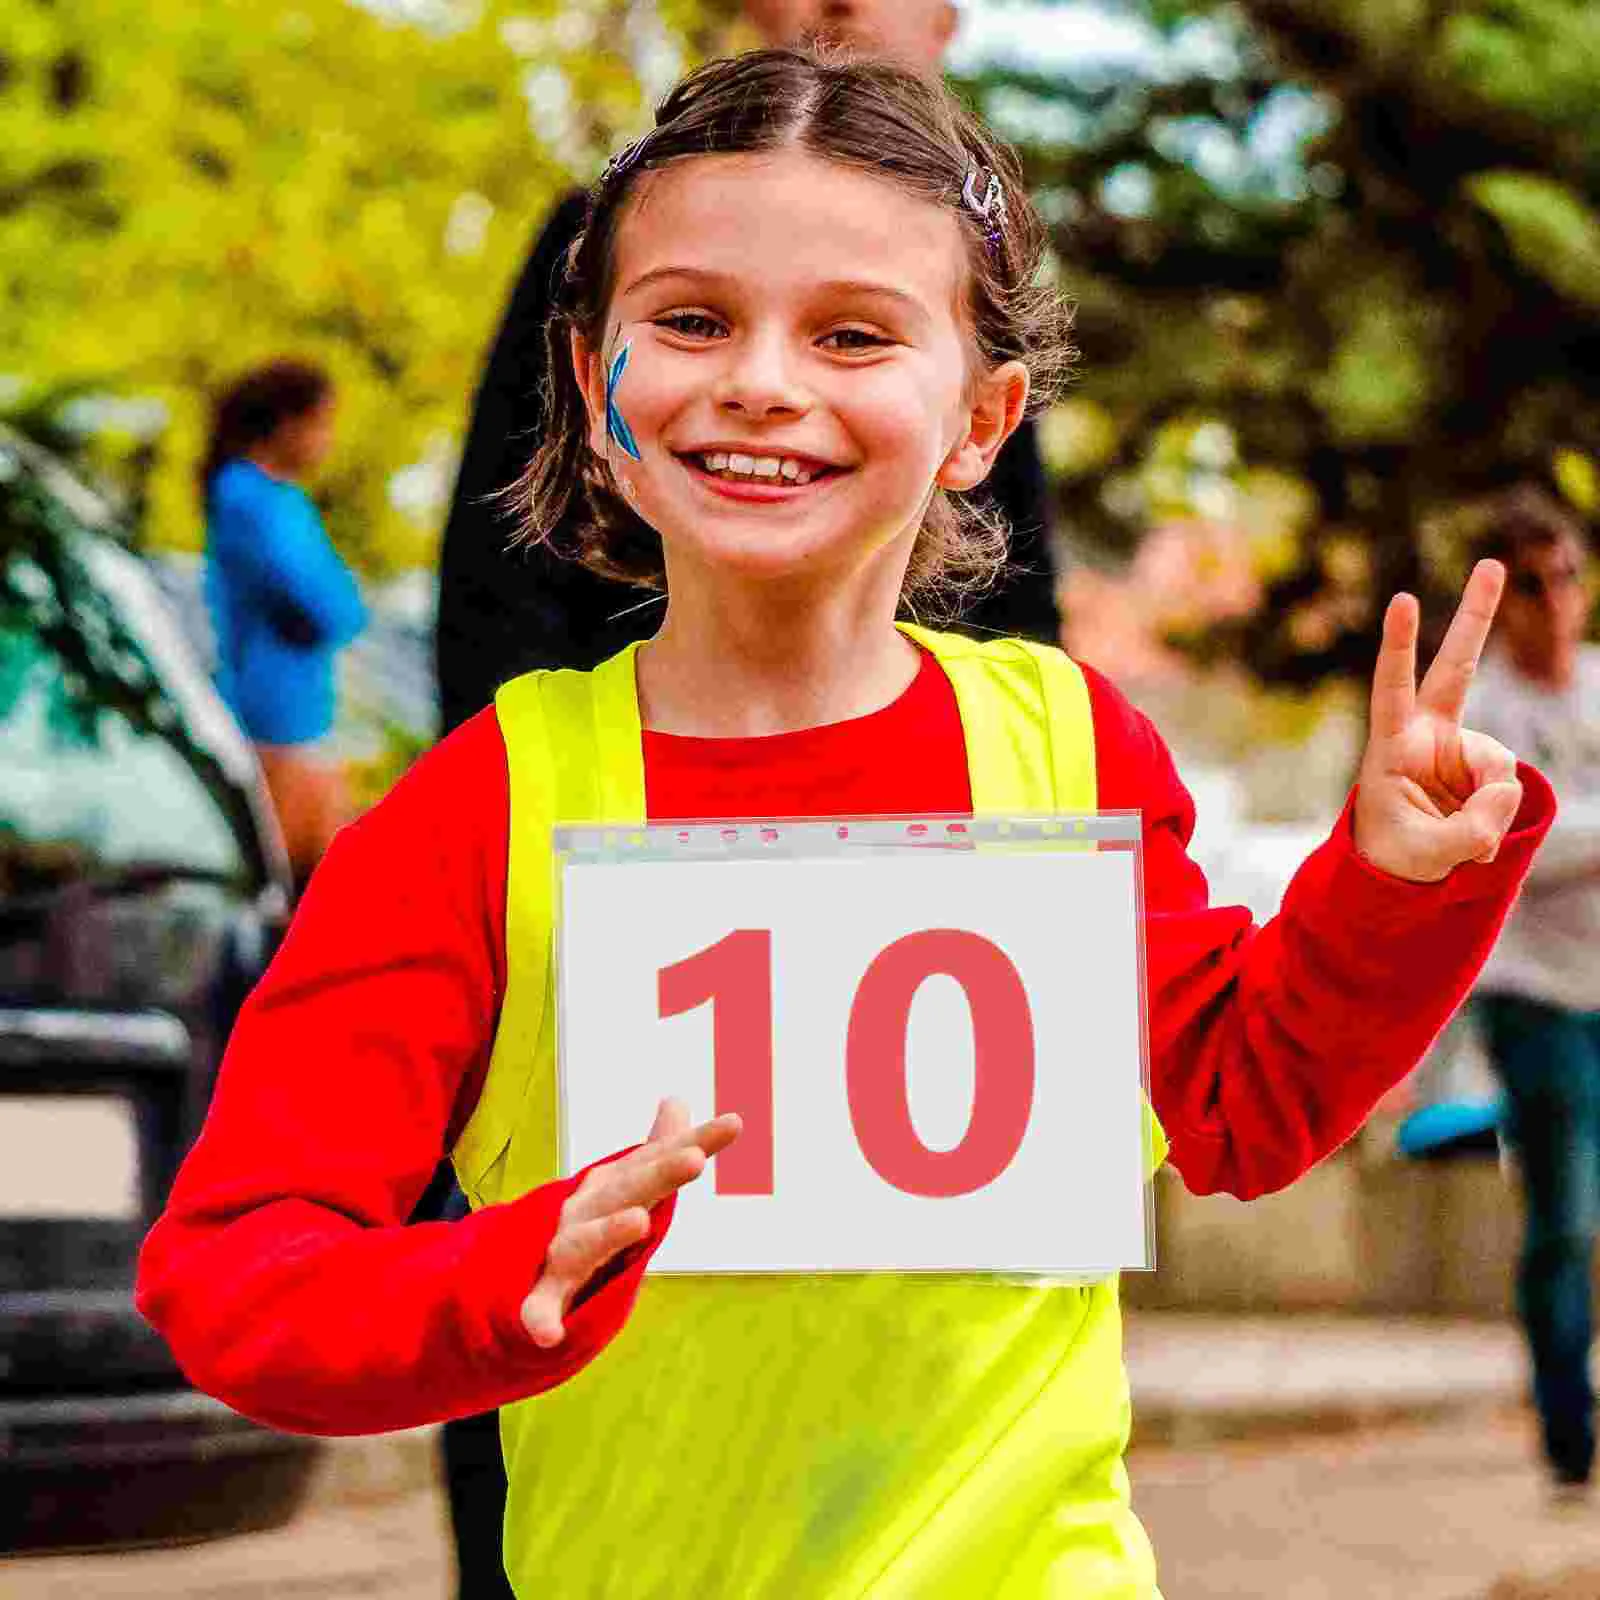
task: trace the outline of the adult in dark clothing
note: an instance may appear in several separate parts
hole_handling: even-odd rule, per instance
[[[510,547],[516,519],[501,497],[534,455],[540,432],[547,357],[545,333],[559,273],[585,218],[585,195],[577,190],[561,199],[539,232],[502,320],[478,390],[441,550],[436,656],[443,731],[447,733],[490,704],[500,684],[536,668],[591,668],[631,642],[654,635],[664,614],[663,596],[608,579],[543,545]],[[1024,422],[1000,453],[986,488],[1011,527],[1011,567],[1003,581],[968,608],[961,625],[981,634],[1002,633],[1058,642],[1059,623],[1049,545],[1048,491],[1032,422]],[[746,0],[745,15],[770,45],[821,37],[935,73],[957,21],[951,0]],[[506,1490],[495,1414],[449,1423],[444,1430],[445,1469],[457,1548],[460,1600],[513,1600],[501,1563],[500,1527]],[[453,1195],[443,1214],[456,1214],[465,1203]]]
[[[436,649],[443,729],[449,731],[489,704],[499,684],[524,671],[541,667],[591,667],[636,638],[648,637],[660,623],[659,602],[615,621],[609,619],[650,595],[607,579],[543,546],[508,548],[515,520],[497,496],[520,475],[533,453],[541,422],[541,392],[546,369],[545,326],[567,249],[584,225],[584,193],[576,190],[561,200],[537,237],[496,336],[478,392],[442,546]]]

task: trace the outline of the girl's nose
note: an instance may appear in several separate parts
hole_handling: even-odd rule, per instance
[[[810,402],[782,340],[777,337],[748,337],[731,342],[713,397],[719,408],[747,416],[799,415],[808,409]]]

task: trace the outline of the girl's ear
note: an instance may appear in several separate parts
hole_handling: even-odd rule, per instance
[[[604,458],[607,449],[604,362],[602,352],[594,350],[581,332],[573,330],[570,336],[573,371],[585,404],[588,420],[588,442],[594,453]]]
[[[987,477],[997,453],[1022,420],[1029,392],[1029,375],[1023,363],[1011,360],[980,379],[968,408],[968,425],[941,465],[935,480],[941,488],[964,491],[975,487]]]

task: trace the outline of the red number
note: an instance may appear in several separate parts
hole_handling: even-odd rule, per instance
[[[1035,1076],[1035,1049],[1031,1015],[1023,983],[1012,962],[997,946],[975,934],[956,930],[927,930],[898,939],[874,959],[857,990],[849,1021],[846,1064],[849,1105],[857,1139],[868,1162],[891,1186],[920,1197],[947,1197],[970,1193],[992,1183],[1012,1162],[1025,1135],[1031,1111]],[[975,1058],[974,1095],[968,1127],[960,1143],[945,1153],[929,1150],[916,1132],[909,1109],[906,1045],[910,1009],[920,985],[933,975],[950,975],[964,988],[971,1011]]]
[[[904,1192],[923,1197],[950,1197],[974,1192],[998,1179],[1018,1153],[1030,1119],[1035,1079],[1035,1044],[1031,1013],[1022,980],[1011,960],[993,943],[971,932],[929,929],[897,940],[874,959],[858,987],[851,1008],[846,1044],[847,1092],[853,1127],[864,1157],[885,1181]],[[745,1133],[715,1164],[717,1194],[772,1194],[774,1161],[771,932],[743,929],[658,974],[659,1012],[663,1019],[713,1004],[715,1109],[740,1112]],[[909,1109],[906,1049],[910,1009],[921,984],[938,974],[952,977],[964,990],[971,1011],[975,1059],[973,1103],[966,1132],[955,1148],[942,1152],[929,1149],[917,1134]]]
[[[743,1119],[743,1135],[714,1162],[715,1191],[723,1195],[770,1195],[773,1191],[773,1114],[772,971],[770,930],[736,930],[714,945],[658,973],[658,1011],[663,1020],[712,1003],[716,1113],[737,1111]]]

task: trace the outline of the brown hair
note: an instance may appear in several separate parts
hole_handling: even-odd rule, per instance
[[[684,79],[658,107],[653,130],[612,163],[590,193],[585,229],[571,248],[547,329],[549,384],[544,441],[507,499],[522,515],[522,539],[549,540],[566,517],[581,484],[589,516],[577,519],[576,548],[565,552],[609,576],[661,588],[665,568],[659,535],[622,498],[607,463],[589,450],[587,409],[571,364],[570,335],[576,330],[597,350],[613,281],[616,238],[628,203],[644,174],[696,156],[793,148],[888,180],[930,203],[948,206],[961,220],[968,264],[967,315],[977,355],[986,369],[1020,359],[1031,374],[1029,415],[1050,405],[1074,362],[1070,310],[1041,279],[1046,234],[1025,192],[1017,159],[943,87],[897,67],[804,50],[766,50],[711,62]],[[999,514],[935,490],[914,546],[901,596],[904,608],[950,614],[962,597],[990,586],[1004,567],[1008,530]],[[973,173],[980,198],[993,173],[1003,188],[1005,216],[984,221],[961,198]]]
[[[1582,519],[1543,488],[1525,481],[1482,501],[1476,511],[1481,532],[1475,548],[1475,559],[1496,559],[1512,567],[1529,548],[1545,547],[1569,538],[1582,550],[1587,550],[1587,530]]]
[[[322,403],[333,390],[332,380],[323,369],[311,363],[280,358],[245,373],[216,397],[207,452],[199,471],[200,494],[207,493],[212,477],[229,461],[245,454],[272,436],[285,420],[306,415]]]

